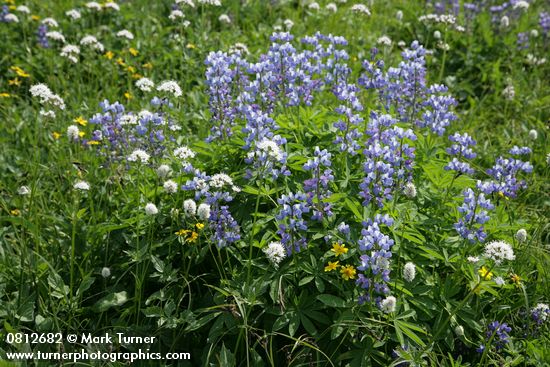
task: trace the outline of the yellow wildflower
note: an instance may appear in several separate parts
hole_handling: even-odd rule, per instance
[[[190,43],[189,43],[185,46],[189,49],[195,49],[196,47],[194,44]]]
[[[180,236],[184,236],[190,231],[183,229],[178,230],[176,233],[175,231],[175,235]]]
[[[9,93],[3,92],[1,94],[0,92],[0,97],[5,98],[11,97],[11,95]]]
[[[17,66],[12,66],[10,69],[15,72],[18,76],[25,78],[31,77],[30,76],[30,74],[26,73],[24,70]]]
[[[132,73],[132,78],[137,79],[139,79],[143,77],[142,75],[138,73],[134,73],[133,75]]]
[[[115,54],[111,51],[107,51],[104,55],[106,58],[110,60],[113,59],[114,55]]]
[[[142,65],[142,66],[147,69],[152,69],[153,65],[149,62],[146,63]]]
[[[31,15],[31,19],[35,21],[36,21],[40,20],[40,16],[36,15]]]
[[[79,135],[80,138],[83,138],[84,137],[86,133],[83,131],[79,131],[78,135]]]
[[[82,126],[86,126],[88,122],[87,121],[86,119],[85,119],[81,116],[78,117],[73,120],[73,121],[77,123]]]
[[[346,265],[345,267],[344,265],[340,271],[341,275],[342,273],[342,277],[345,281],[346,280],[354,279],[356,274],[356,270],[353,266],[349,265]]]
[[[511,281],[517,286],[520,286],[521,284],[521,280],[520,276],[514,273],[515,274],[511,274],[510,277]]]
[[[100,144],[100,142],[96,140],[91,140],[86,143],[89,145],[96,145]]]
[[[198,233],[194,231],[192,231],[190,235],[186,238],[186,242],[190,243],[195,242],[198,238]]]
[[[327,266],[324,269],[325,272],[329,272],[335,270],[339,267],[339,261],[333,262],[331,262],[329,261]]]
[[[196,223],[195,227],[199,230],[201,230],[205,227],[204,223]]]
[[[62,135],[58,132],[54,132],[56,131],[52,132],[52,135],[55,140],[58,140],[61,136]]]
[[[138,50],[137,50],[133,48],[129,48],[130,55],[131,53],[133,56],[137,56],[139,54]]]
[[[491,280],[494,274],[491,272],[484,266],[478,270],[478,272],[483,279],[486,280]]]
[[[9,8],[9,10],[15,10],[18,8],[14,5],[10,5]]]
[[[21,80],[19,80],[16,76],[16,78],[8,80],[8,85],[13,85],[17,86],[21,85]]]
[[[118,59],[117,57],[116,63],[121,66],[125,66],[126,65],[123,59],[119,57]]]
[[[129,100],[133,98],[133,97],[129,92],[125,92],[124,95],[125,98]]]
[[[18,209],[14,209],[10,211],[10,214],[13,216],[19,216],[20,214],[20,210]]]
[[[347,253],[349,249],[345,247],[345,245],[337,243],[333,244],[333,247],[331,251],[335,253],[335,256],[339,256]]]
[[[131,73],[135,73],[136,70],[135,69],[133,66],[128,66],[126,70]]]

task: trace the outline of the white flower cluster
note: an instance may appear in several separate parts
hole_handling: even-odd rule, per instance
[[[120,11],[120,7],[117,3],[110,1],[105,3],[104,3],[103,7],[106,9],[110,9],[116,11]]]
[[[248,55],[249,53],[248,47],[243,43],[241,43],[237,42],[229,48],[228,53],[231,54],[241,54]]]
[[[513,9],[519,9],[524,10],[528,9],[530,5],[527,1],[521,0],[519,1],[518,1],[513,5]]]
[[[78,56],[80,53],[80,49],[78,46],[69,44],[62,48],[60,55],[63,57],[65,57],[69,60],[74,63],[78,63]]]
[[[14,14],[10,13],[3,15],[3,20],[7,23],[19,23],[19,18]]]
[[[137,125],[138,121],[138,119],[136,115],[130,114],[125,114],[120,117],[119,122],[121,126],[130,125]]]
[[[164,178],[169,176],[171,172],[171,168],[167,165],[163,164],[157,168],[157,174],[160,178]]]
[[[308,5],[308,9],[315,11],[319,11],[320,10],[320,6],[319,3],[315,2],[313,2]]]
[[[91,35],[85,35],[80,41],[80,45],[83,46],[90,46],[91,48],[100,52],[104,52],[104,47],[102,43],[98,41],[96,37]]]
[[[70,125],[67,129],[67,136],[70,141],[75,141],[79,139],[79,136],[80,132],[78,126],[74,125]]]
[[[526,60],[527,64],[534,66],[539,66],[545,64],[547,60],[546,58],[539,58],[534,55],[530,53],[528,55],[527,53]]]
[[[492,241],[485,246],[485,256],[491,259],[498,265],[505,260],[511,261],[515,259],[515,256],[511,245],[503,241]]]
[[[186,146],[182,146],[174,150],[173,155],[174,153],[174,156],[184,161],[185,163],[188,159],[196,157],[195,156],[195,152],[194,152]]]
[[[351,10],[357,13],[360,13],[369,16],[371,15],[371,13],[367,6],[363,4],[356,4],[351,7]]]
[[[542,303],[538,303],[531,311],[531,313],[537,313],[540,318],[540,323],[545,323],[549,318],[550,320],[550,308],[548,304]]]
[[[510,84],[510,85],[507,86],[502,92],[503,97],[508,100],[513,100],[515,97],[515,90],[514,86]]]
[[[527,232],[524,228],[520,229],[516,232],[515,237],[518,242],[525,242],[527,239]]]
[[[385,313],[390,313],[395,312],[396,306],[396,298],[392,296],[388,296],[388,297],[381,301],[380,306],[381,310]]]
[[[164,182],[163,187],[166,193],[171,194],[176,193],[178,190],[178,186],[176,182],[172,180],[168,180]]]
[[[230,24],[231,24],[231,20],[230,17],[226,14],[221,14],[218,19],[221,23]]]
[[[175,3],[179,5],[180,4],[186,5],[191,7],[194,8],[195,6],[194,2],[191,0],[176,0]]]
[[[135,84],[137,88],[144,92],[150,92],[154,87],[154,82],[147,78],[144,77],[137,80]]]
[[[198,3],[201,4],[207,5],[218,6],[218,7],[222,5],[221,2],[221,0],[198,0]]]
[[[102,5],[96,2],[92,1],[85,4],[85,6],[89,9],[97,11],[101,11],[102,9]]]
[[[46,84],[40,84],[33,85],[30,89],[31,96],[40,98],[40,103],[43,105],[50,105],[57,108],[61,110],[65,110],[65,104],[62,98],[56,94],[53,93]],[[51,111],[54,115],[55,117],[55,112]]]
[[[90,185],[85,181],[77,181],[73,186],[74,189],[81,191],[89,191],[90,187]]]
[[[179,85],[174,81],[164,81],[159,85],[157,86],[156,90],[160,92],[165,92],[170,93],[174,95],[174,97],[179,97],[182,95],[182,91]]]
[[[158,209],[155,204],[151,203],[147,203],[145,207],[145,211],[146,215],[151,216],[157,215],[158,213]]]
[[[423,15],[418,18],[419,22],[432,23],[438,23],[450,25],[454,25],[456,22],[456,18],[454,15],[448,14],[426,14],[428,15]]]
[[[264,138],[261,142],[256,145],[257,151],[252,151],[247,154],[247,157],[251,159],[260,154],[264,154],[268,156],[272,161],[281,161],[283,157],[283,153],[282,151],[275,141]]]
[[[409,182],[405,184],[403,190],[404,195],[409,198],[413,198],[416,197],[417,193],[416,187],[415,187],[414,183],[410,182]]]
[[[64,43],[66,42],[65,38],[62,33],[61,33],[57,31],[50,31],[45,34],[46,37],[50,39]]]
[[[116,36],[120,38],[125,38],[129,40],[133,40],[134,39],[134,35],[129,31],[125,29],[122,30],[116,33]]]
[[[128,161],[133,162],[147,163],[150,159],[150,155],[143,150],[139,149],[137,149],[132,152],[128,158]]]
[[[416,274],[416,269],[415,264],[411,262],[407,262],[404,267],[403,271],[403,275],[404,279],[408,282],[412,282],[415,278]]]
[[[170,15],[167,17],[171,20],[174,21],[178,19],[181,19],[185,17],[184,13],[180,10],[176,10],[178,9],[171,11]]]
[[[337,6],[336,4],[331,2],[331,3],[328,4],[324,7],[329,11],[330,11],[334,13],[337,12]]]
[[[77,20],[81,18],[81,14],[79,11],[75,9],[72,9],[65,12],[65,15],[73,20]]]
[[[392,41],[387,35],[383,35],[377,39],[377,44],[390,47],[392,45]]]
[[[280,243],[282,242],[270,242],[267,247],[263,249],[263,251],[268,259],[274,266],[277,269],[280,263],[286,256],[286,252],[285,247]]]
[[[23,5],[20,5],[16,7],[16,11],[22,13],[26,14],[30,14],[30,10],[27,6]]]
[[[54,19],[50,17],[48,18],[44,18],[41,23],[48,26],[53,28],[57,28],[59,26],[57,21]]]
[[[226,174],[222,173],[218,173],[211,176],[209,182],[210,186],[219,189],[223,188],[225,186],[230,186],[233,191],[238,192],[240,191],[240,188],[239,188],[233,184],[233,179],[232,181],[231,177]]]

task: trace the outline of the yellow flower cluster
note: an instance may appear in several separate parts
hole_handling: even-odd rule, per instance
[[[336,270],[340,267],[340,272],[343,279],[346,280],[354,279],[356,275],[356,270],[353,266],[349,265],[340,265],[338,260],[333,262],[329,261],[327,266],[325,266],[324,271],[329,272]],[[344,244],[334,243],[331,251],[335,257],[338,257],[346,254],[349,250]]]

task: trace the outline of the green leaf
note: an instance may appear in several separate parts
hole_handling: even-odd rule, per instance
[[[329,294],[324,294],[317,296],[317,299],[327,306],[337,308],[341,308],[346,307],[346,302],[342,298]]]
[[[97,301],[93,307],[96,312],[103,312],[107,310],[112,307],[120,306],[128,301],[127,291],[120,291],[122,292],[112,293],[104,297]]]

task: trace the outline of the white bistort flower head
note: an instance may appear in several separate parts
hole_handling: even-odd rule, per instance
[[[267,247],[263,249],[263,251],[268,259],[274,266],[276,268],[278,268],[279,264],[286,256],[286,252],[285,247],[280,243],[282,242],[270,242]]]
[[[158,210],[155,204],[151,203],[147,203],[145,207],[145,211],[146,215],[153,216],[158,214]]]
[[[288,19],[287,19],[283,21],[283,23],[286,29],[289,30],[294,26],[294,22],[292,20]]]
[[[14,14],[10,13],[3,15],[3,20],[7,23],[19,23],[19,18]]]
[[[75,125],[70,125],[67,129],[67,136],[71,141],[78,140],[80,131],[79,132],[79,128]]]
[[[412,282],[414,279],[416,275],[416,269],[415,264],[411,262],[407,262],[404,267],[403,271],[403,275],[404,279],[408,282]]]
[[[530,5],[527,1],[521,0],[519,1],[518,1],[513,5],[513,9],[520,9],[524,10],[528,9]]]
[[[172,180],[168,180],[164,182],[163,187],[166,193],[171,194],[176,193],[178,190],[178,186],[176,182]]]
[[[396,13],[396,18],[398,21],[402,21],[403,18],[403,14],[404,15],[402,10],[398,10]]]
[[[179,85],[174,81],[164,81],[159,85],[157,86],[156,90],[160,92],[165,92],[170,93],[174,95],[174,97],[179,97],[182,95],[182,91]]]
[[[508,28],[510,24],[510,21],[508,16],[504,15],[500,20],[500,26],[503,28]]]
[[[403,189],[403,192],[405,196],[409,198],[413,198],[416,197],[417,193],[416,187],[415,187],[414,183],[410,182],[409,182],[407,183],[406,183]]]
[[[325,7],[328,11],[335,12],[333,13],[337,12],[337,6],[336,4],[331,2],[332,3],[327,4]]]
[[[518,240],[518,242],[525,242],[527,239],[527,232],[526,230],[522,228],[517,231],[515,235],[516,240]]]
[[[210,205],[203,203],[199,205],[197,211],[197,216],[202,220],[208,220],[210,217],[210,212],[211,210]]]
[[[137,88],[144,92],[150,92],[154,87],[154,82],[147,78],[144,77],[137,80],[135,84]]]
[[[143,150],[139,149],[137,149],[132,152],[128,158],[128,161],[133,162],[147,163],[150,157],[150,155]]]
[[[171,168],[167,165],[163,164],[157,168],[157,174],[160,178],[164,178],[170,175],[171,171]]]
[[[315,2],[313,2],[308,5],[308,9],[315,11],[316,11],[320,10],[320,6],[319,3]]]
[[[184,212],[186,216],[195,216],[197,213],[197,207],[196,202],[192,199],[188,199],[184,201],[183,206]]]
[[[89,191],[90,187],[90,186],[87,182],[83,181],[77,181],[73,186],[74,189],[82,191]]]
[[[498,265],[505,260],[511,261],[515,259],[515,256],[511,245],[506,242],[502,241],[492,241],[485,246],[485,256],[490,259],[491,259]]]
[[[532,140],[537,140],[538,136],[538,131],[533,129],[529,131],[529,138]]]
[[[105,3],[104,3],[103,7],[106,9],[110,9],[116,11],[120,11],[120,7],[117,3],[110,1]]]
[[[383,300],[381,301],[380,306],[381,310],[385,313],[390,313],[395,312],[396,306],[396,298],[392,296],[388,296]]]
[[[387,35],[383,35],[377,39],[377,44],[385,46],[389,46],[388,47],[392,45],[392,41],[391,40]]]
[[[110,277],[111,273],[110,269],[107,267],[103,267],[101,271],[101,275],[103,278],[107,278]]]
[[[30,190],[28,186],[20,186],[17,192],[19,195],[24,196],[30,194]]]
[[[231,24],[231,20],[229,16],[227,14],[223,14],[219,16],[218,20],[222,23]]]
[[[459,337],[464,335],[464,330],[463,326],[459,325],[455,327],[454,331],[457,336],[459,336]]]

